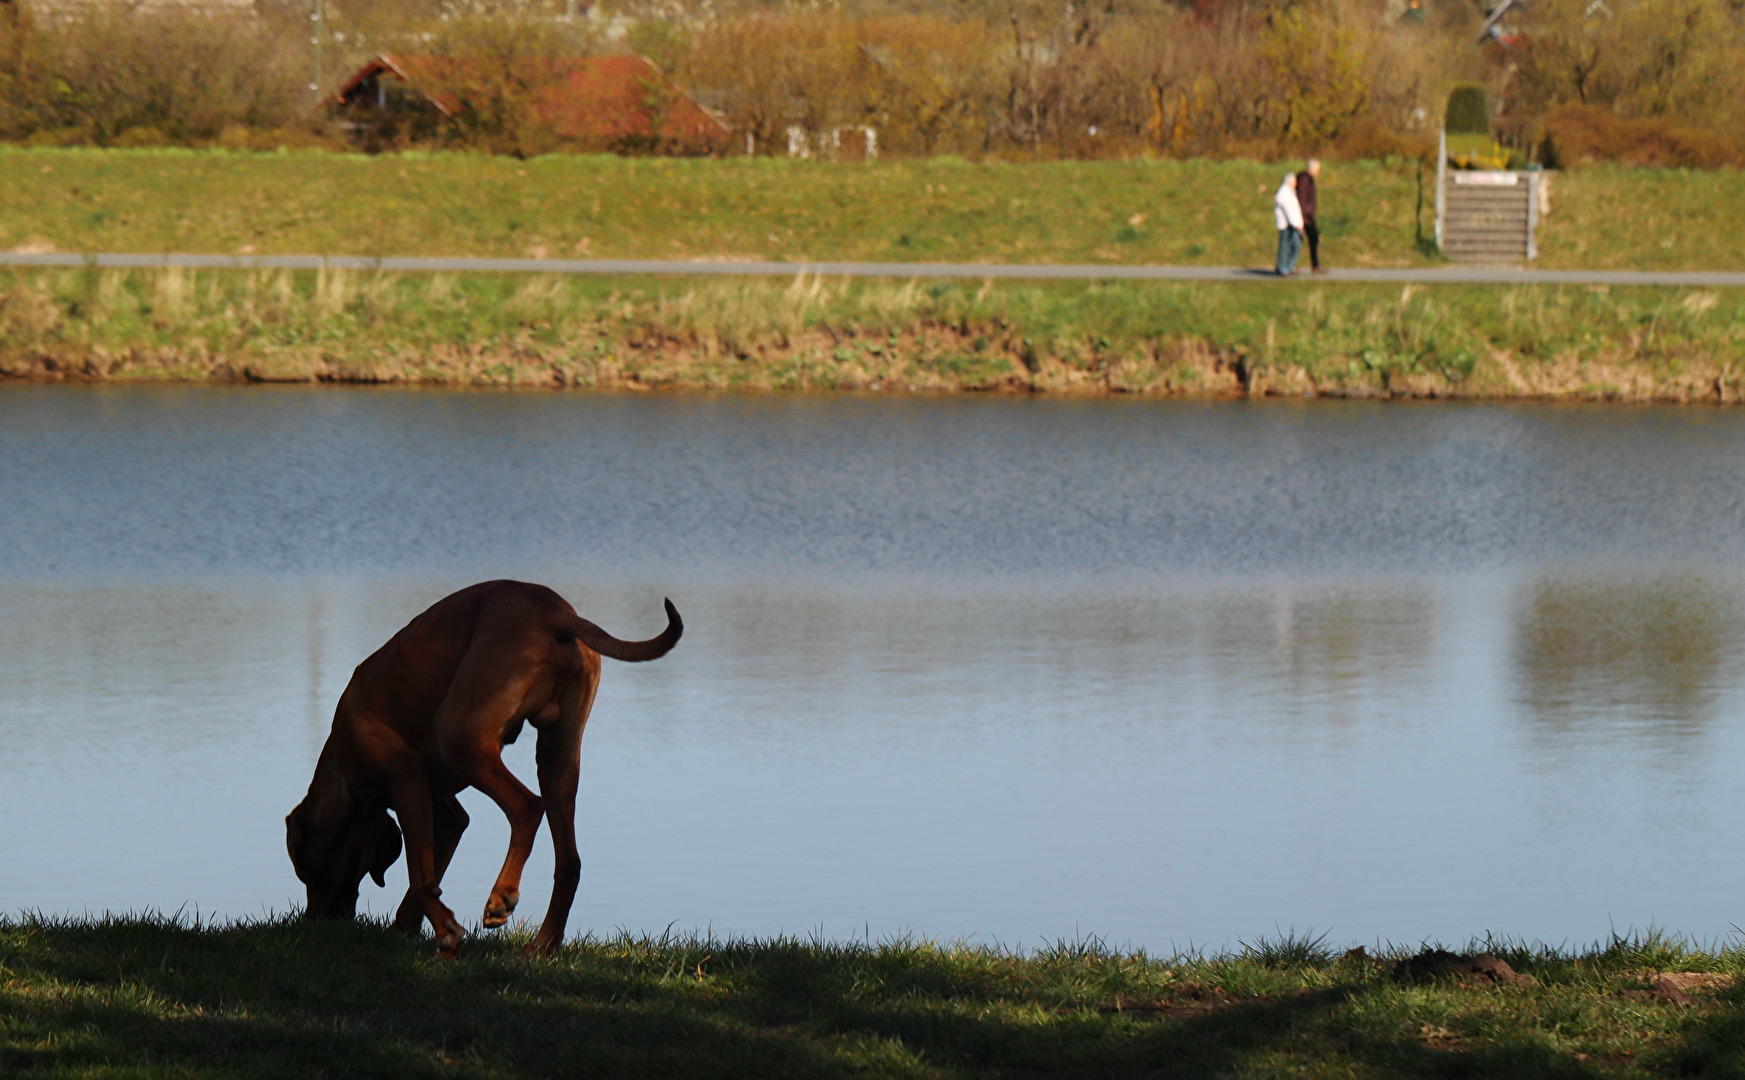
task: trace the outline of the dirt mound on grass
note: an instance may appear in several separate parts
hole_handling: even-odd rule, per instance
[[[1395,967],[1395,976],[1408,981],[1423,981],[1448,978],[1465,983],[1510,986],[1533,986],[1538,984],[1533,976],[1516,972],[1503,960],[1490,953],[1470,954],[1456,954],[1440,949],[1428,949],[1401,961]]]
[[[1705,1003],[1695,995],[1727,990],[1733,987],[1737,981],[1731,976],[1717,973],[1693,972],[1670,972],[1650,976],[1648,988],[1619,991],[1618,996],[1627,1000],[1644,1001],[1671,1005],[1677,1008],[1693,1008]]]

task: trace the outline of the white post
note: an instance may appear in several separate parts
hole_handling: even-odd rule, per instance
[[[1529,181],[1526,255],[1528,260],[1536,259],[1537,252],[1536,237],[1536,227],[1538,222],[1540,205],[1540,187],[1543,177],[1543,172],[1531,172],[1526,174]]]
[[[311,40],[313,55],[313,69],[310,87],[311,92],[318,96],[323,79],[322,50],[322,39],[325,35],[325,11],[324,0],[314,0],[310,19],[313,25]]]
[[[1446,130],[1445,123],[1439,133],[1436,169],[1437,184],[1436,195],[1435,239],[1439,252],[1443,246],[1444,228],[1445,194],[1444,188],[1446,167]]]

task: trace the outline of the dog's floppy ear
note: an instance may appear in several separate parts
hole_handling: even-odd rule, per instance
[[[384,811],[381,815],[371,846],[371,859],[368,870],[370,876],[378,887],[385,887],[385,873],[399,858],[402,848],[401,832],[396,823]]]
[[[304,806],[300,804],[285,817],[287,851],[300,880],[302,876],[300,853],[305,840],[304,817]]]

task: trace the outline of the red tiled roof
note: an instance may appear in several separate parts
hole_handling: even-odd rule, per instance
[[[535,59],[524,62],[538,76],[532,79],[534,113],[561,138],[608,142],[650,137],[689,143],[718,143],[730,133],[726,125],[675,86],[651,61],[638,56]],[[463,109],[464,88],[478,65],[460,57],[382,55],[360,68],[327,103],[329,107],[339,105],[372,76],[392,76],[416,90],[444,115],[455,116]]]

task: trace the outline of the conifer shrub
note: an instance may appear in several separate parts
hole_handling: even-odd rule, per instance
[[[1483,84],[1467,82],[1456,84],[1450,91],[1445,108],[1445,129],[1449,135],[1475,135],[1490,136],[1492,132],[1492,121],[1488,94]]]

